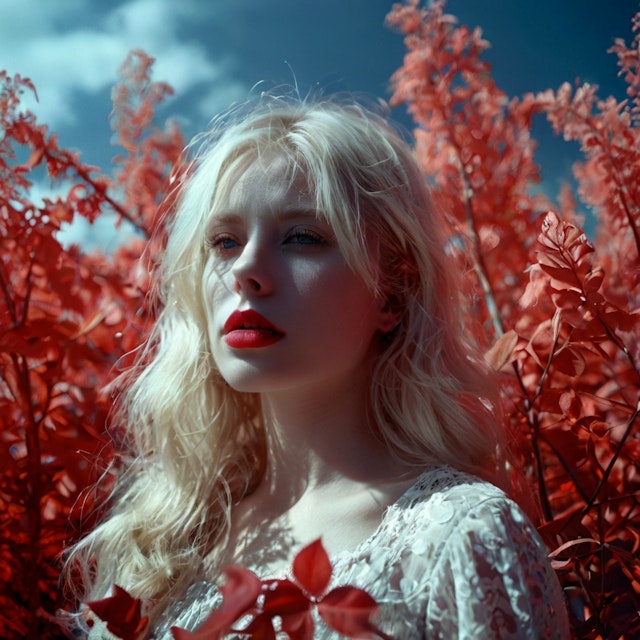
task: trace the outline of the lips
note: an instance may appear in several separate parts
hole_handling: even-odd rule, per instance
[[[243,311],[234,311],[227,320],[223,328],[224,340],[228,346],[237,349],[242,349],[266,347],[284,338],[284,333],[256,311],[250,309]]]

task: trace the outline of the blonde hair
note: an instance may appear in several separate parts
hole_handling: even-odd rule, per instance
[[[232,506],[260,482],[268,454],[258,395],[235,392],[221,378],[210,355],[201,286],[205,257],[205,229],[217,204],[246,165],[268,151],[289,161],[292,172],[303,172],[317,201],[317,211],[330,222],[349,265],[398,313],[398,326],[385,336],[372,371],[369,400],[371,428],[395,456],[417,468],[432,464],[448,464],[498,482],[504,441],[499,420],[493,414],[495,388],[486,368],[463,338],[455,268],[448,256],[440,217],[432,205],[427,184],[409,146],[380,113],[353,102],[298,100],[265,96],[250,108],[237,109],[215,121],[210,132],[196,141],[199,148],[169,226],[167,244],[158,273],[157,295],[161,308],[156,325],[125,380],[125,389],[118,401],[114,420],[127,426],[127,468],[120,475],[108,518],[70,551],[68,573],[80,570],[85,588],[80,599],[103,597],[115,582],[152,603],[150,613],[157,616],[197,576],[204,556],[223,542],[228,531]]]

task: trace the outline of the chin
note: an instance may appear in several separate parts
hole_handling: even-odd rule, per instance
[[[250,374],[240,375],[235,375],[231,374],[222,376],[226,383],[237,392],[246,393],[276,393],[289,391],[298,387],[300,382],[300,377],[285,376],[254,371]]]
[[[259,393],[271,390],[278,387],[274,377],[258,371],[254,370],[249,372],[227,371],[220,371],[221,376],[230,387],[236,391],[246,393]]]

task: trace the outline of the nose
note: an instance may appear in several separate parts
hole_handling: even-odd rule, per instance
[[[242,251],[233,264],[232,271],[234,279],[234,287],[236,292],[248,295],[268,295],[273,290],[273,278],[271,260],[267,247],[257,239],[252,239],[245,244]]]

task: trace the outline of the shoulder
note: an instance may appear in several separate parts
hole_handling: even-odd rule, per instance
[[[491,574],[495,578],[499,573],[502,579],[523,580],[523,574],[544,575],[551,580],[556,581],[548,561],[547,551],[535,527],[518,505],[501,490],[489,483],[474,476],[445,467],[423,475],[394,507],[399,524],[404,567],[411,572],[412,565],[423,566],[428,562],[432,580],[440,577],[449,587],[474,576]]]
[[[403,517],[407,518],[406,527],[414,532],[403,559],[403,570],[426,599],[426,622],[429,630],[436,637],[492,637],[496,634],[506,638],[566,638],[568,634],[564,601],[557,578],[548,560],[547,551],[534,526],[518,505],[492,484],[451,469],[436,473],[435,485],[428,474],[408,492]],[[433,559],[428,582],[420,584],[418,568],[425,566],[425,553]],[[419,542],[425,538],[436,539],[435,543]]]
[[[461,563],[473,560],[480,562],[489,559],[503,567],[512,566],[516,571],[531,564],[548,566],[547,551],[535,527],[520,507],[500,489],[489,483],[474,476],[445,467],[423,475],[403,498],[403,502],[398,505],[407,530],[412,532],[418,540],[427,534],[432,540],[436,540],[438,563],[448,562],[458,557]]]
[[[460,471],[448,466],[439,466],[430,469],[421,474],[414,483],[405,493],[398,502],[401,506],[414,505],[419,505],[420,503],[444,500],[460,504],[475,503],[486,498],[499,498],[506,499],[505,493],[497,487],[490,483],[466,472]]]
[[[466,528],[476,531],[502,530],[506,526],[520,526],[528,531],[533,530],[533,526],[518,505],[501,490],[488,482],[469,474],[447,467],[438,467],[421,475],[416,482],[389,511],[388,517],[400,520],[419,537],[425,533],[424,529],[429,529],[432,535],[439,532],[446,536],[442,543],[449,541],[448,533],[452,530],[460,531]]]
[[[422,474],[397,502],[388,508],[377,532],[361,549],[353,560],[384,568],[384,574],[401,574],[402,598],[422,597],[431,590],[432,577],[453,557],[461,557],[485,544],[489,550],[499,545],[517,546],[524,540],[535,548],[535,553],[544,557],[542,544],[533,526],[516,504],[498,488],[474,476],[446,467],[436,467]]]

